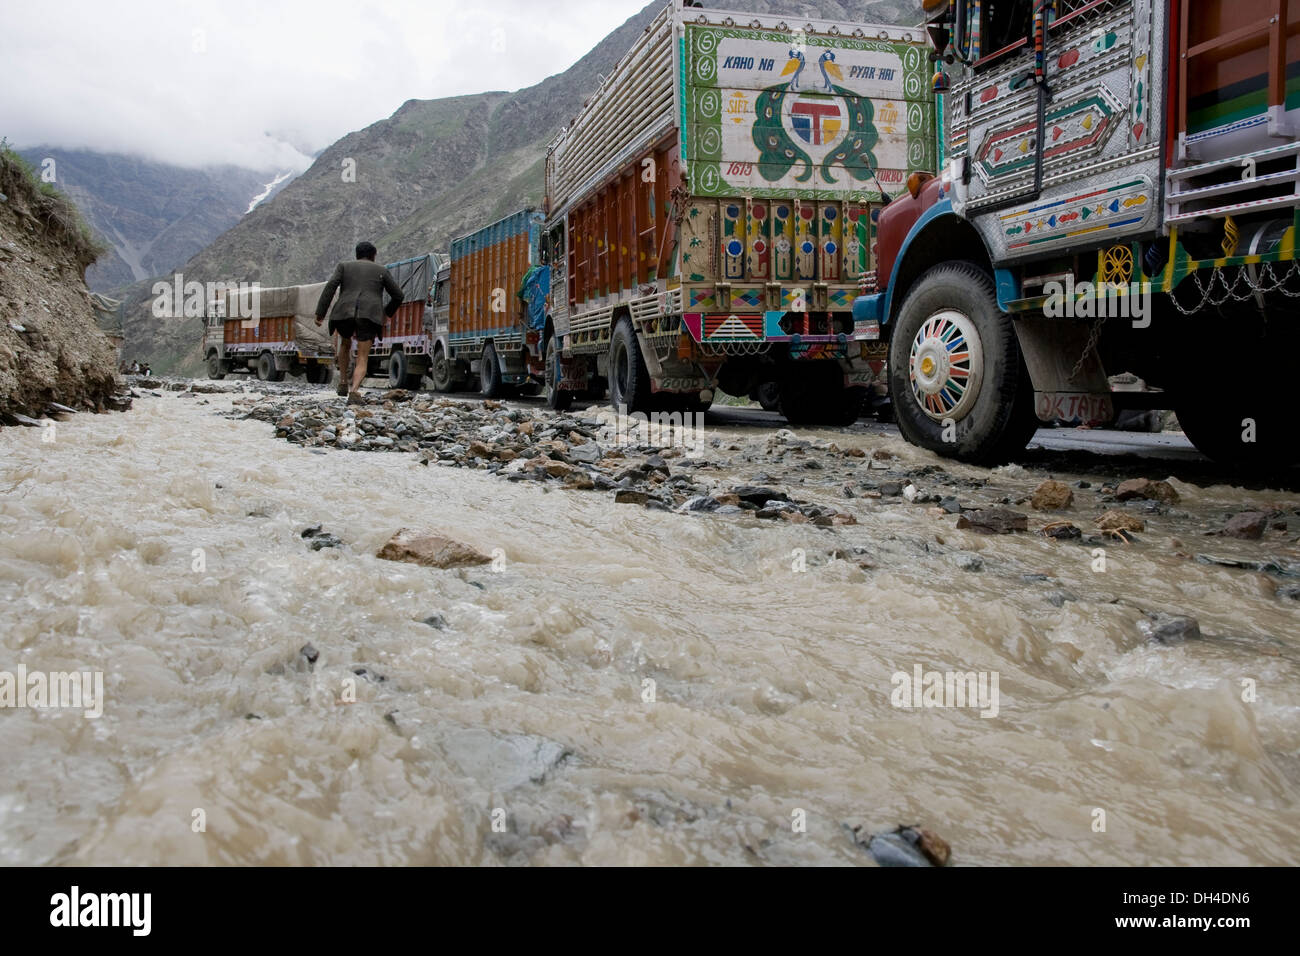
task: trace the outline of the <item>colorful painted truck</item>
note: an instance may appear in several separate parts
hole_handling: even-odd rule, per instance
[[[423,378],[432,368],[433,356],[431,329],[431,317],[437,272],[446,259],[434,252],[386,265],[403,292],[403,300],[396,313],[384,319],[382,336],[372,344],[367,374],[378,377],[387,377],[390,386],[415,390],[420,388]]]
[[[205,322],[203,348],[209,378],[219,379],[232,372],[251,372],[261,381],[281,381],[286,373],[305,376],[308,382],[327,383],[333,366],[333,345],[328,332],[315,324],[315,307],[325,283],[311,285],[258,289],[242,294],[233,290],[209,305]]]
[[[507,391],[540,387],[543,366],[541,329],[534,326],[544,325],[544,309],[539,322],[519,297],[521,288],[534,285],[528,280],[540,273],[543,214],[528,207],[451,242],[449,268],[437,284],[435,295],[443,297],[432,309],[429,336],[432,381],[437,391],[449,391],[475,381],[484,395],[495,398]]]
[[[740,397],[774,382],[783,415],[796,422],[856,420],[865,388],[879,373],[885,353],[875,321],[853,322],[853,299],[876,281],[875,214],[913,169],[934,167],[936,152],[935,108],[924,30],[723,12],[673,6],[662,11],[548,149],[546,168],[547,225],[541,252],[550,269],[550,313],[542,333],[548,401],[556,408],[609,387],[613,404],[630,409],[707,407],[717,389]]]
[[[1211,457],[1244,464],[1297,461],[1290,364],[1300,345],[1296,245],[1300,191],[1300,8],[1299,0],[924,0],[942,104],[945,149],[936,178],[924,163],[913,163],[908,192],[879,215],[878,290],[854,303],[855,319],[889,328],[889,384],[900,429],[911,442],[945,455],[987,463],[1017,454],[1043,421],[1106,422],[1123,406],[1173,407],[1189,439]],[[1112,393],[1107,375],[1133,371],[1162,393]]]

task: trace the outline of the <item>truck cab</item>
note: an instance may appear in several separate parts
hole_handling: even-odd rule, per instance
[[[1271,463],[1296,460],[1284,414],[1286,380],[1261,356],[1286,353],[1300,343],[1289,300],[1300,293],[1294,262],[1300,125],[1287,79],[1300,65],[1300,4],[1282,0],[928,0],[924,5],[943,126],[944,151],[934,169],[915,169],[906,192],[879,215],[879,290],[854,302],[855,318],[881,322],[889,337],[889,385],[901,431],[910,441],[944,455],[974,461],[999,461],[1020,452],[1040,423],[1108,423],[1122,406],[1174,407],[1185,431],[1201,451],[1223,460]],[[1112,392],[1107,375],[1134,371],[1159,389],[1155,393]]]

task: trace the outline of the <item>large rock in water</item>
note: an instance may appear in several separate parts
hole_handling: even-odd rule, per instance
[[[64,196],[45,196],[9,152],[0,155],[0,249],[0,413],[43,414],[52,401],[74,408],[101,409],[112,404],[118,386],[116,349],[99,328],[83,276],[98,251],[81,224],[75,206]]]
[[[438,534],[402,528],[376,553],[378,558],[411,563],[442,569],[486,564],[492,561],[491,557],[470,546]]]

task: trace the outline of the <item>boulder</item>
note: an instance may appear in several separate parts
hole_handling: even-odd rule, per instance
[[[1177,503],[1179,499],[1177,491],[1168,483],[1164,481],[1154,481],[1144,478],[1124,480],[1116,489],[1116,500],[1123,501],[1138,499],[1154,500],[1167,504]]]
[[[1051,511],[1060,510],[1070,507],[1073,502],[1073,493],[1069,486],[1059,481],[1048,479],[1039,484],[1032,494],[1031,507],[1036,510],[1043,511]]]
[[[376,554],[382,559],[412,563],[427,567],[450,568],[488,564],[492,561],[491,557],[470,546],[435,533],[402,528],[398,530]]]

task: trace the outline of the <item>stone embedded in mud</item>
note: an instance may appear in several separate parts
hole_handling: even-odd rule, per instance
[[[1135,499],[1142,499],[1153,500],[1168,504],[1177,503],[1179,499],[1178,492],[1166,481],[1154,481],[1144,478],[1124,480],[1116,489],[1115,496],[1118,501],[1125,501]]]
[[[1198,621],[1192,617],[1177,615],[1171,615],[1162,612],[1148,614],[1146,619],[1138,622],[1139,628],[1150,641],[1166,645],[1183,643],[1186,639],[1199,639],[1201,635]]]
[[[1039,531],[1041,535],[1058,540],[1072,540],[1082,537],[1082,530],[1068,521],[1058,521],[1045,526]]]
[[[1044,511],[1061,510],[1070,507],[1073,501],[1073,492],[1064,482],[1048,479],[1039,484],[1033,493],[1031,500],[1031,507],[1036,510]]]
[[[955,526],[959,529],[968,529],[981,534],[1007,534],[1017,531],[1026,531],[1028,526],[1028,516],[1005,508],[992,508],[965,512],[960,515]]]
[[[616,504],[631,504],[646,505],[650,499],[650,496],[644,492],[627,489],[621,489],[616,492],[614,500]]]
[[[921,851],[933,866],[940,867],[946,866],[951,857],[951,849],[948,843],[932,831],[923,827],[913,825],[899,828],[896,832],[908,842]]]
[[[1266,512],[1252,511],[1248,511],[1235,514],[1218,534],[1227,537],[1249,540],[1259,540],[1267,529],[1269,516]]]
[[[342,545],[342,541],[336,535],[325,533],[312,537],[310,545],[312,551],[319,551],[326,548],[337,548]]]
[[[865,847],[877,864],[882,867],[930,867],[934,865],[926,855],[911,842],[898,833],[873,834]]]
[[[761,507],[770,501],[788,502],[790,499],[788,495],[768,487],[749,485],[743,485],[733,489],[732,493],[739,499]]]
[[[438,534],[402,528],[377,552],[377,557],[387,560],[399,561],[443,569],[487,564],[493,561],[491,557],[470,546]]]
[[[1097,528],[1103,531],[1126,532],[1140,532],[1145,531],[1145,522],[1140,518],[1126,512],[1112,509],[1107,511],[1097,518],[1094,523]]]
[[[569,450],[569,457],[572,461],[582,464],[593,464],[601,459],[602,453],[599,445],[593,442],[574,446]]]

